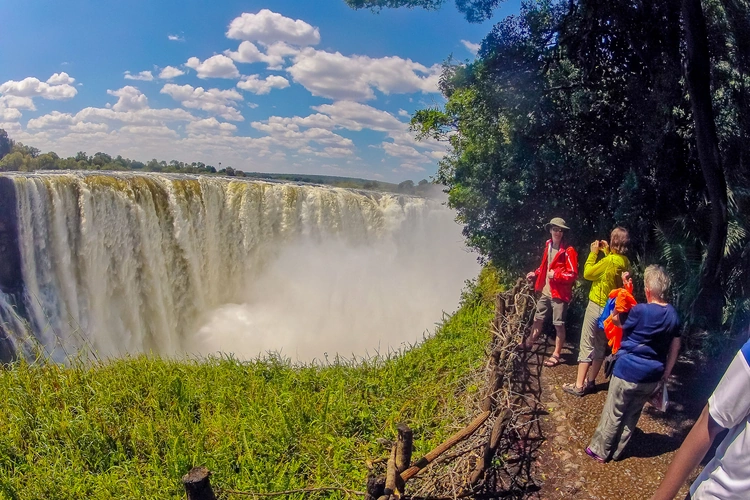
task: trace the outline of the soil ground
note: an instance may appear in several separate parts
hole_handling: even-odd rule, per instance
[[[520,438],[527,443],[526,451],[531,454],[534,461],[529,474],[530,483],[526,487],[524,497],[548,500],[565,498],[588,499],[648,499],[660,483],[677,450],[695,421],[724,370],[712,363],[710,367],[687,359],[680,359],[674,371],[669,389],[670,405],[666,413],[659,412],[647,404],[623,459],[605,464],[598,463],[587,456],[584,451],[598,423],[607,395],[608,382],[600,373],[594,393],[581,398],[567,394],[562,389],[563,383],[575,381],[577,366],[574,350],[570,348],[563,350],[563,364],[550,368],[540,366],[552,350],[550,344],[538,345],[524,357],[530,374],[542,373],[532,391],[538,401],[535,425],[530,426],[529,434]],[[700,471],[696,470],[676,498],[683,499],[690,484]]]

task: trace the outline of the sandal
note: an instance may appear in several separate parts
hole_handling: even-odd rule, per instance
[[[574,383],[565,383],[562,387],[565,392],[578,397],[582,397],[589,393],[593,387],[586,383],[583,387],[579,387]]]
[[[555,355],[551,355],[544,363],[544,367],[554,367],[560,365],[562,361],[560,357]]]

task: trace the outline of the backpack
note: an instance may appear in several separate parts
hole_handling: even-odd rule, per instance
[[[599,318],[598,317],[597,325],[599,329],[604,330],[604,321],[610,317],[614,311],[617,296],[609,298],[608,299],[604,306],[603,310]]]

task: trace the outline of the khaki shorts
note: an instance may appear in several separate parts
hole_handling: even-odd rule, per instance
[[[604,308],[589,300],[583,321],[580,339],[579,349],[578,362],[589,362],[602,360],[606,357],[607,341],[606,336],[603,330],[599,329],[598,324],[598,320]]]
[[[552,311],[552,323],[556,326],[565,326],[565,318],[568,306],[569,304],[559,299],[554,299],[547,295],[542,294],[537,303],[536,312],[534,320],[544,321],[549,314],[550,310]]]

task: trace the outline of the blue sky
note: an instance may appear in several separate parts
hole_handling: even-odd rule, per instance
[[[440,12],[401,9],[376,12],[351,10],[342,0],[221,1],[172,0],[87,1],[7,0],[0,4],[0,124],[15,140],[68,157],[81,149],[90,155],[99,151],[141,160],[158,159],[228,165],[245,171],[318,173],[398,181],[433,176],[446,145],[434,142],[416,142],[406,126],[414,110],[443,103],[436,87],[440,63],[450,54],[460,61],[473,59],[472,44],[479,44],[495,22],[518,11],[520,0],[510,0],[500,7],[496,18],[481,25],[467,23],[449,0]]]

